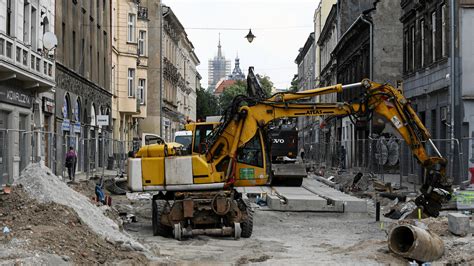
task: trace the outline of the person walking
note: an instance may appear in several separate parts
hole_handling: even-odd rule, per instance
[[[76,168],[77,158],[76,151],[75,153],[73,146],[69,147],[69,150],[66,155],[66,160],[65,165],[68,170],[68,176],[70,181],[75,181],[75,172]]]

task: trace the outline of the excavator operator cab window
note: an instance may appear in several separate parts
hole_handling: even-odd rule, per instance
[[[260,132],[257,132],[255,136],[248,142],[244,145],[244,147],[239,148],[237,152],[237,162],[242,163],[250,165],[259,167],[263,167],[263,155],[260,134]]]
[[[194,152],[203,153],[206,149],[205,145],[206,141],[206,137],[211,133],[213,129],[213,125],[198,125],[195,130],[194,139],[193,153]]]
[[[145,145],[158,144],[165,144],[165,141],[160,137],[153,135],[146,135],[145,138]]]

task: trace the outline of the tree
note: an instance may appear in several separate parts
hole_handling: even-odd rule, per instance
[[[236,96],[241,95],[247,95],[247,89],[246,84],[242,81],[237,81],[236,83],[230,86],[223,91],[219,98],[219,104],[221,111],[222,111],[226,110]]]
[[[288,90],[288,91],[293,92],[297,92],[298,90],[298,76],[299,75],[295,74],[291,82],[291,85],[289,89]]]
[[[197,91],[197,97],[196,101],[197,109],[197,119],[204,119],[208,116],[220,115],[219,114],[218,98],[211,92],[206,90],[203,88],[199,88]]]
[[[267,96],[267,97],[271,96],[274,85],[273,83],[268,76],[264,75],[264,76],[257,75],[257,77],[263,90]]]

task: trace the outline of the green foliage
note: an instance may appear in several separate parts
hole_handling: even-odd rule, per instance
[[[219,104],[221,108],[222,111],[227,109],[227,108],[232,102],[235,96],[242,95],[247,95],[247,91],[246,84],[242,81],[237,81],[236,83],[230,86],[223,91],[219,98]]]
[[[204,119],[204,121],[207,116],[212,116],[219,115],[219,113],[218,98],[210,91],[203,88],[199,88],[197,91],[197,97],[196,101],[197,107],[197,119]]]
[[[289,89],[287,90],[290,92],[297,92],[298,90],[298,75],[295,75],[292,81],[291,80],[291,85]]]
[[[272,92],[271,94],[274,85],[273,83],[268,76],[263,76],[257,75],[257,77],[259,81],[262,88],[267,96],[267,97],[271,96]]]
[[[238,81],[233,85],[224,90],[224,92],[220,95],[219,99],[219,103],[222,110],[226,110],[227,107],[231,104],[234,97],[238,95],[247,95],[247,85],[246,81]],[[271,92],[273,88],[273,83],[268,76],[264,76],[256,75],[259,81],[261,86],[267,97],[271,97]]]

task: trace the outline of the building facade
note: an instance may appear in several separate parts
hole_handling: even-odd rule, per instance
[[[317,81],[320,87],[333,85],[337,83],[337,63],[336,59],[333,55],[333,51],[337,44],[339,35],[338,26],[337,5],[333,5],[328,15],[317,41],[319,52],[319,62],[316,63],[319,69]],[[329,161],[333,158],[329,158],[328,154],[335,153],[337,148],[333,145],[328,145],[337,141],[336,128],[336,120],[333,119],[329,120],[325,119],[328,117],[323,117],[326,121],[321,123],[319,128],[320,132],[320,141],[322,144],[321,156],[325,161]],[[325,103],[332,103],[337,102],[337,94],[335,93],[320,95],[320,102]]]
[[[200,62],[194,51],[194,47],[192,43],[188,38],[183,26],[170,7],[161,4],[162,18],[155,18],[153,14],[159,14],[160,5],[156,2],[148,5],[149,23],[149,27],[155,30],[150,31],[148,64],[154,66],[149,68],[148,76],[150,80],[147,95],[148,100],[147,107],[147,116],[139,125],[139,132],[145,132],[159,134],[167,141],[171,141],[174,137],[175,132],[183,129],[185,124],[190,120],[194,121],[196,118],[196,92],[200,85],[200,81],[201,77],[196,69]],[[157,29],[163,28],[162,33],[156,35]],[[155,77],[162,77],[156,80]],[[160,21],[164,23],[160,26]],[[163,66],[161,75],[161,65]]]
[[[474,56],[471,48],[473,39],[472,28],[472,22],[474,22],[474,1],[453,1],[445,0],[412,2],[414,1],[401,1],[402,14],[400,20],[403,24],[403,90],[410,99],[421,120],[431,132],[433,139],[440,139],[436,143],[443,155],[449,158],[449,174],[453,176],[454,181],[458,184],[468,177],[472,178],[474,170],[472,141],[467,139],[474,137],[474,106],[472,101],[474,93],[472,75],[465,73],[472,73],[472,66],[474,62]],[[464,151],[460,151],[455,147],[452,151],[451,141],[445,141],[453,137],[462,141]],[[457,43],[456,47],[452,47],[452,33]],[[463,165],[457,168],[459,161]],[[455,18],[450,15],[454,12]],[[453,32],[453,22],[455,26]],[[459,156],[462,152],[463,156]]]
[[[43,42],[45,33],[55,31],[55,0],[0,0],[0,184],[12,183],[32,157],[37,157],[44,161],[48,166],[52,163],[50,159],[51,149],[51,136],[54,131],[54,98],[52,90],[55,84],[55,74],[56,70],[53,49],[47,50]],[[48,132],[52,134],[43,134],[39,132]]]
[[[129,144],[135,139],[139,137],[138,126],[142,119],[146,118],[147,114],[147,91],[149,78],[148,75],[148,57],[149,53],[148,40],[149,32],[148,21],[148,2],[155,2],[153,1],[140,1],[139,3],[126,0],[120,0],[118,1],[112,1],[112,83],[111,90],[113,95],[112,102],[112,116],[114,129],[113,134],[114,138]],[[134,148],[127,145],[128,149]],[[154,77],[159,79],[159,76]]]
[[[218,50],[217,55],[212,59],[208,60],[208,90],[214,91],[218,82],[222,79],[227,77],[231,71],[231,61],[226,59],[222,52],[222,48],[220,40],[220,36],[219,35]]]
[[[298,66],[298,80],[297,91],[302,91],[316,88],[315,87],[315,74],[314,70],[315,66],[315,45],[314,32],[308,36],[304,46],[300,48],[299,53],[295,61]],[[309,144],[319,138],[315,135],[319,132],[315,129],[314,118],[308,117],[302,117],[298,118],[299,140],[299,144],[300,148],[309,149]]]
[[[105,157],[101,139],[112,137],[108,127],[98,127],[97,122],[97,115],[110,116],[112,111],[111,72],[111,1],[78,1],[56,0],[56,17],[55,28],[58,38],[58,46],[56,50],[56,82],[55,97],[56,153],[56,163],[53,167],[58,175],[64,171],[64,155],[69,147],[74,147],[78,153],[77,171],[86,171],[101,166],[101,158]],[[112,119],[109,119],[109,126],[111,126]]]

